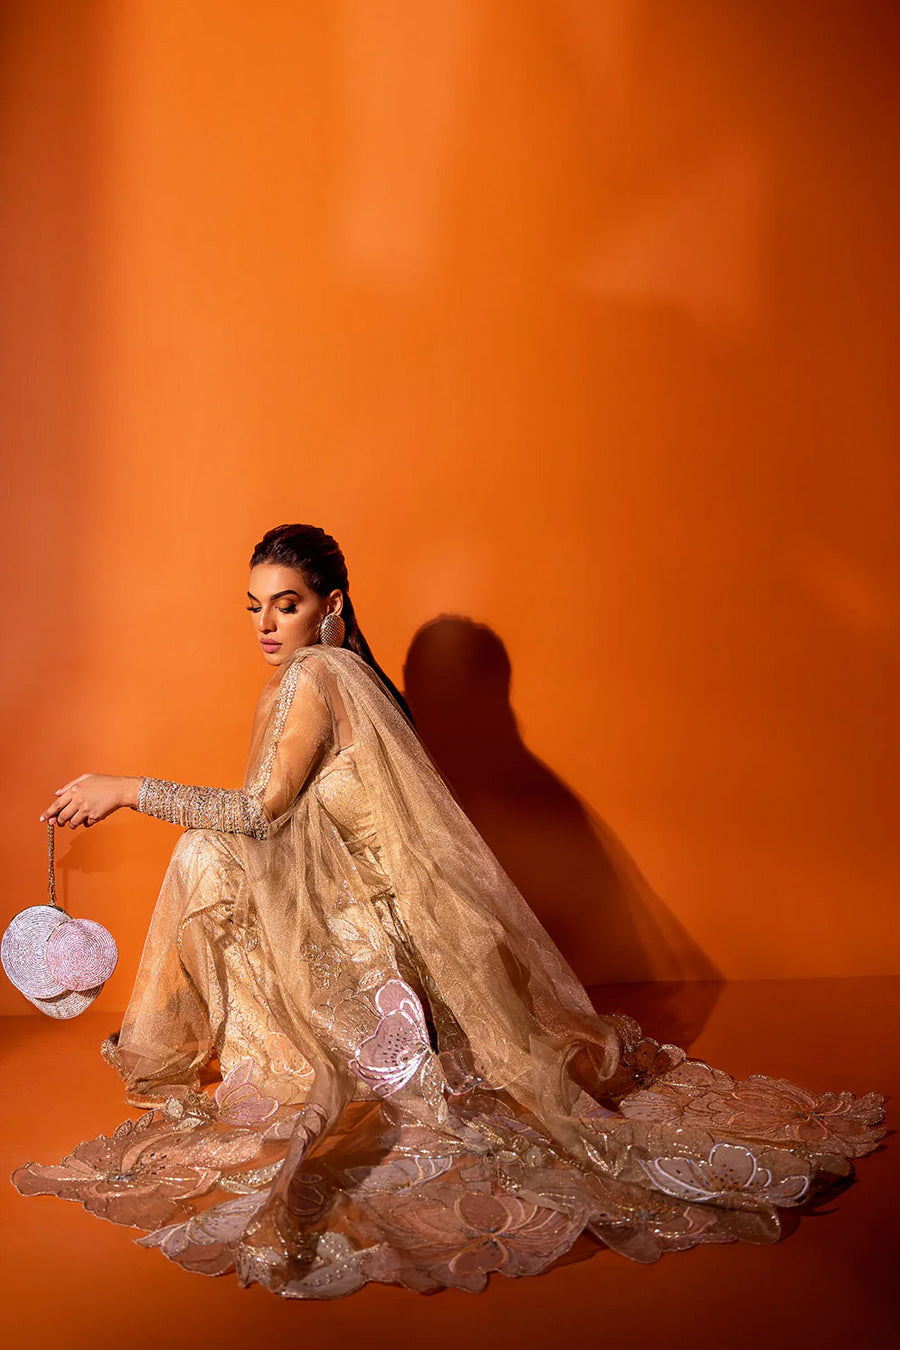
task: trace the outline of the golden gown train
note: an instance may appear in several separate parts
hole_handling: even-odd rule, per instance
[[[777,1241],[780,1209],[807,1203],[853,1170],[852,1159],[872,1151],[885,1133],[882,1093],[811,1092],[792,1081],[755,1074],[741,1081],[672,1045],[656,1043],[626,1014],[597,1015],[583,986],[465,813],[382,682],[349,648],[303,647],[275,670],[259,696],[242,790],[167,787],[150,801],[182,802],[168,817],[187,825],[171,853],[121,1027],[101,1049],[123,1079],[127,1102],[144,1110],[106,1136],[79,1143],[57,1166],[26,1162],[11,1175],[20,1193],[76,1199],[94,1215],[147,1231],[134,1240],[203,1275],[235,1274],[285,1297],[334,1299],[376,1280],[427,1293],[448,1286],[481,1292],[492,1271],[515,1277],[539,1273],[567,1251],[583,1230],[624,1256],[646,1263],[702,1243]],[[199,828],[201,795],[220,828]]]

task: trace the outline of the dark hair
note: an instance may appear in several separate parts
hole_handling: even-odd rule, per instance
[[[300,571],[310,589],[323,599],[338,587],[343,593],[341,616],[345,624],[345,635],[341,645],[355,651],[373,669],[413,727],[415,722],[406,700],[375,659],[370,647],[359,626],[349,591],[348,575],[344,556],[337,542],[320,527],[303,524],[285,524],[269,530],[255,546],[250,561],[250,567],[268,563]]]

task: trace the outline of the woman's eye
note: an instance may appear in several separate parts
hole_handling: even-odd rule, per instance
[[[287,614],[296,612],[296,606],[292,605],[285,608],[279,607],[280,612]]]
[[[249,605],[245,608],[247,608],[248,612],[258,612],[260,606],[255,606]]]

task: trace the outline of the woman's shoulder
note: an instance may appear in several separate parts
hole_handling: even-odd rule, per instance
[[[352,678],[361,671],[370,670],[363,657],[350,648],[341,648],[326,644],[317,643],[301,647],[291,654],[284,664],[286,668],[300,668],[324,689],[334,681],[341,682]]]
[[[288,663],[301,662],[312,672],[319,669],[338,670],[367,665],[363,658],[352,649],[320,643],[316,643],[300,647],[288,657]]]

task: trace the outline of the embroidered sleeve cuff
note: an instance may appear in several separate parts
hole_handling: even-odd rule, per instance
[[[210,829],[228,833],[237,833],[260,839],[268,838],[269,822],[260,801],[242,789],[225,789],[185,784],[144,776],[138,795],[137,811],[189,828]]]

